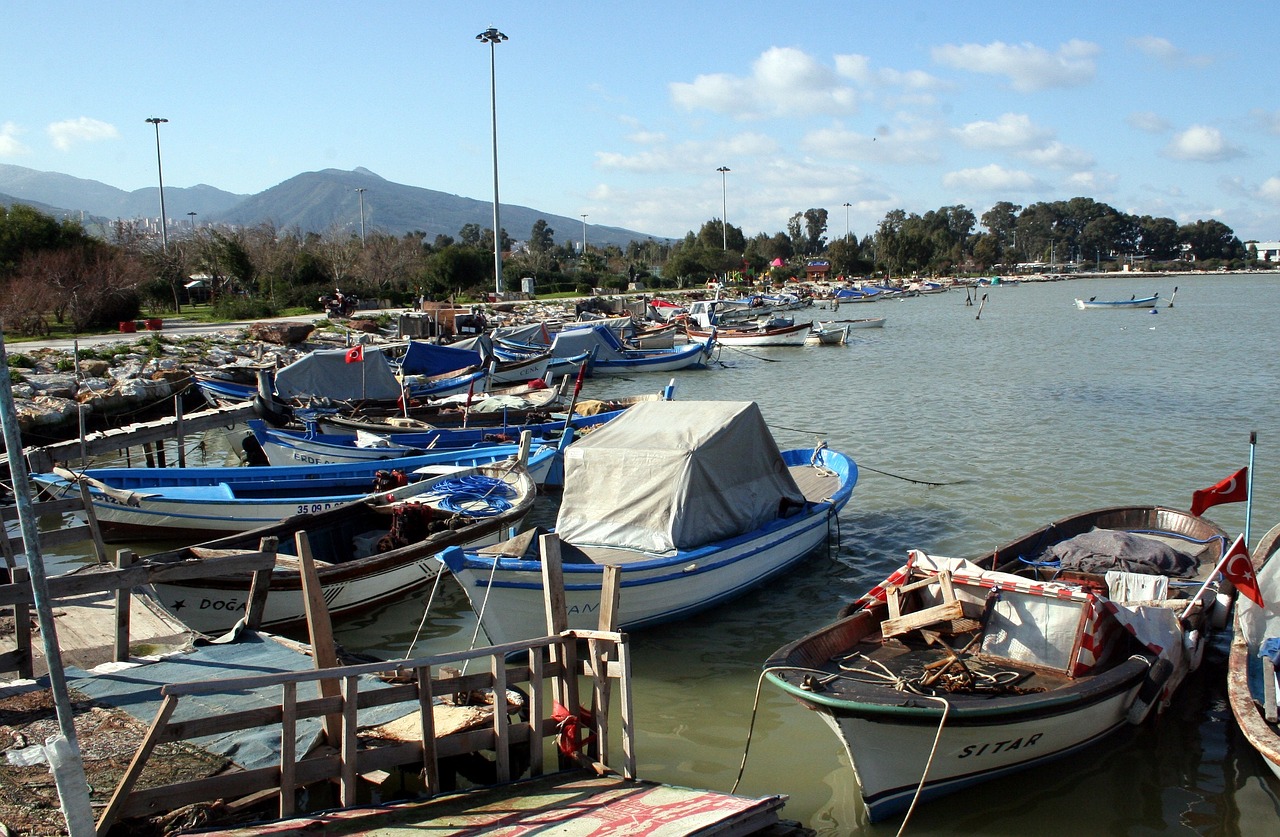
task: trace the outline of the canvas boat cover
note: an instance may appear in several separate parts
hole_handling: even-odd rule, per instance
[[[564,455],[565,480],[557,531],[562,540],[577,546],[611,546],[661,553],[694,548],[750,532],[777,518],[783,499],[800,505],[804,500],[755,402],[691,402],[649,401],[636,404],[617,418],[566,448]]]
[[[278,371],[275,376],[275,391],[283,399],[298,399],[325,398],[338,401],[373,400],[393,400],[401,397],[401,386],[394,373],[390,363],[381,349],[364,346],[362,361],[348,363],[346,349],[316,350]]]
[[[595,360],[613,360],[625,358],[622,345],[607,326],[597,324],[584,328],[575,328],[557,333],[552,343],[552,356],[558,358],[575,357],[585,352],[594,352]]]
[[[482,358],[479,352],[470,348],[461,347],[456,344],[448,346],[438,345],[419,340],[411,340],[400,362],[401,373],[405,375],[419,375],[432,377],[473,367],[482,363]]]

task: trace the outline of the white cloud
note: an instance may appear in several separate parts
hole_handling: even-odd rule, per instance
[[[963,191],[978,191],[1002,194],[1024,193],[1042,190],[1044,185],[1025,171],[1011,170],[995,164],[991,164],[980,168],[965,169],[947,173],[943,178],[943,185],[950,190]]]
[[[1163,133],[1169,130],[1171,126],[1169,122],[1154,112],[1150,111],[1137,111],[1129,114],[1126,118],[1126,122],[1135,129],[1149,133]]]
[[[802,138],[800,146],[807,151],[826,158],[863,160],[891,164],[925,164],[938,162],[941,158],[936,141],[940,131],[934,123],[919,122],[895,128],[883,126],[870,135],[848,130],[838,124],[831,127],[811,131]]]
[[[1055,140],[1040,148],[1030,149],[1020,153],[1021,157],[1039,165],[1062,169],[1088,169],[1095,165],[1095,159],[1089,154],[1083,150],[1066,145],[1059,141]]]
[[[1194,125],[1177,134],[1163,152],[1166,156],[1176,159],[1192,161],[1211,162],[1221,161],[1242,156],[1244,151],[1228,141],[1217,128],[1200,125]]]
[[[75,119],[52,123],[48,126],[47,131],[55,148],[62,151],[70,150],[72,146],[81,142],[93,142],[117,138],[119,134],[115,126],[89,117],[80,117]]]
[[[932,75],[923,71],[901,71],[889,68],[872,69],[869,57],[857,54],[835,55],[835,69],[838,74],[855,81],[866,87],[879,88],[889,87],[917,91],[931,91],[941,89],[948,86],[943,81]]]
[[[777,141],[768,135],[752,132],[744,132],[714,143],[691,142],[672,144],[656,140],[662,135],[646,135],[652,142],[644,149],[636,153],[601,151],[595,153],[596,165],[601,168],[643,173],[661,173],[706,170],[713,171],[720,165],[730,164],[731,169],[733,161],[777,154],[779,147]]]
[[[1280,135],[1280,111],[1269,111],[1257,108],[1251,111],[1251,119],[1263,130],[1273,134]]]
[[[1185,52],[1174,45],[1167,39],[1155,36],[1145,36],[1131,39],[1130,43],[1138,50],[1148,56],[1156,59],[1169,66],[1176,67],[1204,67],[1213,63],[1213,59],[1206,55],[1193,55]]]
[[[1079,40],[1073,40],[1064,44],[1054,53],[1032,44],[1013,45],[997,42],[985,45],[974,44],[948,45],[935,48],[932,53],[934,60],[951,68],[1007,77],[1014,88],[1022,92],[1030,92],[1056,87],[1071,87],[1083,85],[1094,78],[1096,66],[1094,60],[1101,50],[1096,44]]]
[[[677,105],[687,110],[705,109],[742,118],[778,117],[817,113],[846,114],[855,112],[858,102],[857,91],[841,82],[834,71],[798,49],[774,47],[766,51],[754,62],[750,77],[739,77],[721,73],[698,76],[693,82],[677,82],[669,85],[671,96]]]
[[[28,154],[31,150],[17,138],[23,132],[16,123],[6,122],[0,125],[0,157],[13,157]]]
[[[641,130],[633,133],[627,136],[628,140],[638,145],[656,145],[666,141],[667,137],[665,133],[659,132],[646,131]]]
[[[1066,185],[1076,192],[1096,197],[1114,188],[1118,181],[1118,177],[1112,174],[1103,173],[1094,171],[1081,171],[1072,174],[1066,178]]]
[[[1265,200],[1273,202],[1280,203],[1280,177],[1271,177],[1264,181],[1260,186],[1258,190],[1258,196]]]
[[[972,148],[1013,150],[1033,148],[1044,144],[1052,135],[1048,130],[1036,127],[1026,115],[1008,113],[1002,115],[995,121],[981,121],[973,122],[956,129],[955,134],[963,144]]]

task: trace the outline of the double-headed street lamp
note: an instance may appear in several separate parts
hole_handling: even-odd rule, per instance
[[[187,213],[190,219],[190,223],[192,234],[194,234],[195,226],[195,218],[198,213],[194,211],[190,211]]]
[[[495,28],[491,27],[485,31],[477,35],[476,39],[489,45],[491,50],[491,95],[494,195],[493,206],[494,261],[495,267],[495,293],[500,296],[502,291],[501,227],[500,227],[497,130],[496,113],[496,84],[495,61],[496,45],[509,38]]]
[[[722,166],[717,169],[722,175],[722,249],[727,251],[727,173],[731,171],[728,167]]]
[[[850,235],[849,216],[849,210],[851,205],[849,202],[845,202],[843,205],[846,211],[846,235],[845,237],[847,242]]]
[[[161,216],[160,221],[162,237],[162,248],[167,254],[167,226],[163,190],[163,179],[159,127],[161,123],[168,123],[167,118],[150,117],[144,121],[155,126],[158,173],[159,177],[160,209]]]

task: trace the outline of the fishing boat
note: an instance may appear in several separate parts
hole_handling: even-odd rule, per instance
[[[112,541],[159,539],[192,541],[257,528],[297,514],[314,513],[364,498],[373,491],[396,485],[401,479],[412,482],[437,474],[522,457],[521,445],[497,445],[405,457],[389,468],[385,460],[339,464],[254,467],[183,467],[91,468],[78,472],[55,468],[55,472],[32,474],[31,479],[40,489],[56,499],[79,495],[79,483],[86,483],[103,537]],[[536,482],[545,480],[559,451],[554,446],[542,446],[528,453],[527,467]]]
[[[858,470],[852,458],[826,448],[780,451],[754,402],[644,402],[566,449],[564,490],[555,528],[561,551],[570,627],[583,628],[597,624],[604,567],[619,567],[621,591],[617,614],[621,629],[633,630],[686,617],[732,599],[791,569],[824,541],[855,486]],[[491,641],[504,642],[545,633],[542,575],[534,529],[486,550],[446,549],[440,556],[465,590]]]
[[[1257,583],[1264,605],[1259,605],[1241,595],[1236,601],[1235,627],[1228,663],[1228,700],[1241,732],[1269,770],[1280,779],[1280,726],[1277,714],[1277,671],[1280,654],[1280,560],[1272,560],[1280,548],[1280,524],[1265,534],[1254,551],[1254,566],[1262,565],[1257,572]]]
[[[824,323],[816,321],[811,324],[811,330],[805,340],[805,345],[844,345],[848,342],[849,324],[840,325],[833,323]]]
[[[769,318],[753,326],[715,327],[706,330],[686,325],[686,333],[690,341],[703,344],[719,343],[726,346],[737,347],[759,347],[804,346],[811,329],[811,323],[797,324],[789,318]]]
[[[925,800],[1081,750],[1164,707],[1186,674],[1198,665],[1208,632],[1230,605],[1211,580],[1228,546],[1225,532],[1206,519],[1160,506],[1104,508],[1060,520],[973,560],[937,557],[912,549],[905,564],[845,610],[837,621],[778,650],[765,665],[766,678],[817,714],[834,730],[850,757],[871,820],[879,821],[911,809],[917,799]]]
[[[608,327],[599,324],[558,332],[552,342],[552,354],[556,357],[573,357],[585,352],[591,353],[590,370],[593,375],[624,375],[643,372],[665,372],[704,367],[713,347],[712,343],[692,343],[665,349],[630,349],[625,347]]]
[[[1154,308],[1158,305],[1159,293],[1148,297],[1139,298],[1135,296],[1128,300],[1097,300],[1095,296],[1085,300],[1078,298],[1074,300],[1076,307],[1081,310],[1108,310],[1149,309]]]
[[[316,512],[300,513],[245,532],[146,557],[151,563],[177,563],[240,551],[256,551],[263,537],[278,539],[278,555],[265,604],[263,625],[274,627],[296,626],[306,618],[296,534],[305,531],[328,610],[334,617],[354,613],[426,585],[443,569],[435,555],[443,548],[456,545],[477,546],[501,540],[532,508],[537,488],[526,468],[513,459],[439,475]],[[247,574],[197,578],[153,585],[162,604],[192,628],[208,634],[221,634],[243,617],[252,578]]]
[[[534,423],[428,428],[414,431],[383,433],[360,429],[353,433],[319,432],[314,424],[306,430],[276,428],[257,418],[246,421],[253,443],[260,449],[268,465],[277,466],[305,464],[309,465],[397,459],[431,452],[480,447],[486,445],[515,443],[525,430],[532,434],[535,444],[558,444],[567,422],[579,433],[588,432],[620,415],[626,407],[585,415],[577,415],[568,422],[563,418]],[[365,423],[369,427],[378,427],[373,423]],[[246,438],[246,447],[252,443]]]

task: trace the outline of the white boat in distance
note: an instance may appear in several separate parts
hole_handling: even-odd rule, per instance
[[[1141,298],[1134,297],[1129,300],[1115,300],[1109,301],[1097,300],[1094,296],[1087,300],[1076,298],[1074,303],[1079,310],[1113,310],[1146,309],[1155,308],[1158,303],[1159,297],[1158,293],[1152,296]]]

